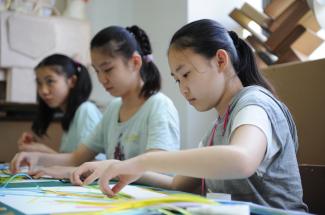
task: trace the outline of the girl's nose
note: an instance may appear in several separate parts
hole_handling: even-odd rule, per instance
[[[42,85],[38,87],[39,94],[43,95],[47,95],[49,93],[49,89],[46,85]]]
[[[180,90],[182,94],[186,97],[186,96],[188,93],[189,92],[188,87],[181,82],[180,81],[179,86]]]
[[[106,84],[107,83],[109,79],[107,75],[106,75],[102,72],[98,72],[98,76],[99,80],[102,84]]]

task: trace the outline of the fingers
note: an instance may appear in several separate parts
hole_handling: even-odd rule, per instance
[[[79,171],[79,167],[76,171],[74,171],[70,177],[70,180],[72,184],[81,186],[83,183],[83,182],[80,177],[81,175]]]
[[[72,183],[72,184],[81,186],[83,184],[83,180],[82,182],[81,177],[84,171],[84,170],[83,166],[85,165],[82,165],[79,167],[74,171],[73,172],[71,176],[70,175],[70,180]]]
[[[41,169],[32,170],[28,171],[28,174],[32,176],[34,176],[32,177],[38,179],[40,178],[46,174],[46,173],[43,168],[39,168]]]
[[[12,160],[10,164],[10,171],[15,174],[16,173],[17,173],[20,167],[21,165],[22,167],[22,163],[25,158],[24,155],[24,153],[17,153]]]
[[[80,166],[74,171],[73,172],[70,178],[71,182],[76,185],[87,185],[91,183],[98,178],[98,174],[94,174],[94,168],[91,162],[87,162]],[[86,179],[82,179],[85,177],[86,177]]]
[[[96,171],[91,174],[86,178],[85,179],[83,183],[83,185],[88,185],[92,183],[97,179],[98,179],[99,175],[97,171]]]
[[[129,182],[124,180],[122,181],[117,181],[119,182],[115,184],[112,188],[113,193],[117,193],[121,191],[125,186],[129,184]]]
[[[32,142],[34,138],[32,134],[27,132],[24,132],[21,137],[18,141],[18,144],[27,144]]]
[[[115,194],[111,189],[109,186],[109,180],[115,176],[110,175],[109,172],[104,172],[104,174],[102,174],[102,175],[99,179],[99,186],[102,192],[108,196],[111,197],[113,197]]]
[[[25,142],[32,142],[34,138],[32,134],[28,132],[24,132],[23,135]]]

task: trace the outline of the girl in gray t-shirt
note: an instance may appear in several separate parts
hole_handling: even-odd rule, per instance
[[[199,111],[216,110],[219,116],[215,123],[203,139],[199,149],[192,149],[176,152],[157,152],[149,153],[124,161],[117,162],[108,166],[100,178],[99,183],[102,191],[111,196],[120,190],[127,184],[137,179],[146,171],[153,171],[178,174],[170,184],[171,188],[194,192],[199,189],[203,195],[207,192],[225,192],[231,194],[234,200],[250,201],[264,205],[278,208],[303,211],[308,209],[302,200],[302,189],[296,156],[298,142],[295,125],[289,112],[285,106],[273,96],[273,91],[271,87],[258,71],[252,50],[235,32],[229,32],[220,24],[212,20],[205,19],[192,22],[186,25],[176,32],[172,38],[168,52],[169,63],[173,77],[178,84],[181,92],[188,102]],[[119,177],[119,181],[111,190],[107,183],[108,179]]]

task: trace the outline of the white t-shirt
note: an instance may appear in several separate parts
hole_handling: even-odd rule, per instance
[[[81,104],[76,111],[73,119],[70,124],[68,132],[64,132],[61,139],[60,152],[72,152],[77,149],[79,144],[92,132],[100,121],[102,117],[101,113],[94,103],[90,102],[91,101],[86,101]]]
[[[84,143],[87,147],[96,152],[105,152],[108,159],[128,159],[143,153],[147,150],[151,149],[172,150],[178,150],[180,146],[179,121],[177,110],[170,99],[161,93],[157,93],[149,98],[131,118],[124,122],[119,122],[119,114],[122,103],[121,98],[117,98],[112,101],[105,112],[102,120],[98,125],[95,130]]]
[[[249,105],[239,111],[235,117],[231,128],[231,136],[233,131],[240,126],[246,124],[253,125],[257,127],[262,130],[266,137],[267,141],[267,149],[263,160],[261,164],[258,168],[257,170],[257,174],[262,174],[262,176],[265,172],[267,167],[271,161],[273,156],[277,153],[280,148],[279,144],[277,143],[272,131],[271,123],[266,112],[265,111],[262,107],[255,105]]]

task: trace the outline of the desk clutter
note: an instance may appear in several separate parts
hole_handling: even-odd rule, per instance
[[[14,175],[9,174],[7,165],[1,164],[0,169],[0,212],[4,212],[18,214],[113,214],[147,214],[164,215],[181,214],[185,215],[196,214],[237,214],[241,215],[256,214],[262,214],[266,215],[271,214],[306,214],[298,212],[287,211],[261,206],[251,203],[227,200],[209,199],[201,196],[174,191],[165,190],[137,185],[129,185],[124,188],[113,198],[108,197],[101,192],[96,184],[85,186],[72,186],[71,184],[55,179],[48,178],[40,179],[33,179],[25,173],[21,173]]]

